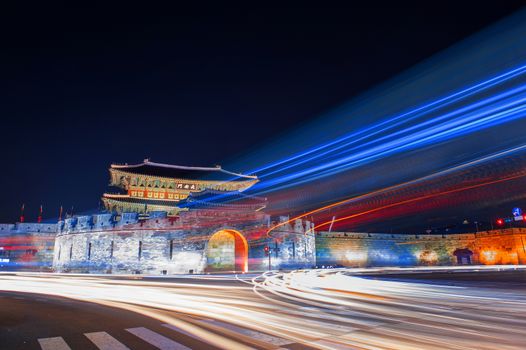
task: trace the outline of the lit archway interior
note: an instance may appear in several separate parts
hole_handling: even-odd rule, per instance
[[[207,265],[206,272],[236,271],[241,272],[248,272],[248,244],[245,237],[240,232],[233,230],[220,230],[213,234],[208,242],[207,255]]]
[[[456,249],[453,253],[453,255],[457,257],[457,263],[460,265],[467,265],[472,264],[472,259],[473,253],[470,249],[466,248],[462,249]]]

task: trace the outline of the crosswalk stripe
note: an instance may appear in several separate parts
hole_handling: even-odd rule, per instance
[[[170,329],[183,334],[197,340],[204,342],[208,344],[213,345],[213,344],[206,340],[206,339],[196,335],[184,330],[184,329],[178,327],[170,324],[163,324],[163,326]]]
[[[146,328],[142,327],[138,327],[134,328],[130,328],[125,330],[156,347],[162,350],[191,350],[191,349],[166,337],[161,335]]]
[[[92,342],[101,350],[128,350],[130,349],[107,333],[105,332],[94,332],[92,333],[85,333],[84,335]]]
[[[254,339],[269,343],[273,345],[280,346],[294,343],[294,341],[260,332],[235,325],[215,320],[202,320],[200,321],[209,324],[216,325],[235,332],[245,335]]]
[[[50,338],[42,338],[38,339],[38,341],[42,350],[71,350],[71,349],[67,344],[62,337],[52,337]]]

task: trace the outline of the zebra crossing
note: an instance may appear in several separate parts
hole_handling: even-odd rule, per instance
[[[193,350],[191,348],[165,336],[151,330],[145,327],[137,327],[133,328],[127,328],[126,331],[147,343],[161,350]],[[106,332],[102,331],[98,332],[84,333],[84,336],[88,339],[100,350],[131,350],[130,348],[114,337]],[[38,342],[42,350],[73,350],[62,337],[52,337],[48,338],[39,338]]]
[[[161,324],[165,328],[180,333],[199,341],[204,344],[200,346],[193,348],[180,343],[173,339],[145,327],[126,328],[125,331],[154,347],[161,350],[181,350],[206,349],[212,346],[207,340],[185,331],[171,324]],[[294,341],[274,336],[215,320],[201,320],[202,322],[231,331],[241,335],[249,336],[269,345],[265,348],[284,349],[280,346],[293,344]],[[98,332],[92,332],[83,334],[97,349],[104,350],[133,350],[128,346],[105,331]],[[38,342],[42,350],[73,350],[61,336],[56,337],[39,338]],[[245,348],[253,349],[250,346],[244,345]]]
[[[152,331],[144,327],[138,327],[136,328],[125,329],[129,332],[156,347],[163,350],[190,350],[190,348],[179,343],[169,338]]]
[[[128,350],[130,349],[107,333],[105,332],[94,332],[92,333],[85,333],[84,335],[101,350]]]
[[[69,346],[67,344],[62,337],[54,337],[50,338],[44,338],[38,339],[38,341],[40,345],[43,350],[71,350]]]

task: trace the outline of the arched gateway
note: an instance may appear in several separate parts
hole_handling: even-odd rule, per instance
[[[457,263],[460,265],[468,265],[472,264],[472,259],[473,253],[470,249],[466,248],[462,249],[458,248],[460,249],[456,249],[453,253],[457,258]]]
[[[248,272],[248,244],[246,239],[239,231],[228,229],[218,231],[212,235],[208,243],[207,254],[207,263],[206,272],[236,271],[241,272]]]

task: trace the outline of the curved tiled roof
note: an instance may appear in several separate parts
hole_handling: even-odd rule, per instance
[[[103,198],[132,203],[136,203],[147,204],[157,205],[176,206],[178,202],[177,200],[160,199],[146,198],[132,197],[128,195],[110,194],[104,192]]]
[[[241,201],[244,203],[266,203],[267,199],[263,197],[261,197],[245,194],[241,192],[237,191],[224,192],[222,191],[216,191],[209,189],[203,191],[190,193],[187,199],[189,201],[213,202],[220,203],[231,203]]]
[[[181,208],[194,209],[214,207],[230,208],[234,209],[249,208],[253,210],[259,210],[266,207],[267,202],[266,198],[247,195],[237,191],[226,192],[207,190],[199,193],[192,193],[185,199],[180,201],[163,199],[143,198],[131,197],[125,194],[112,194],[104,193],[102,198],[119,202],[123,202],[136,204],[164,206]]]
[[[141,175],[146,175],[163,177],[168,178],[193,179],[197,179],[213,181],[236,181],[257,180],[257,176],[251,175],[245,175],[232,172],[225,170],[218,166],[216,167],[196,167],[173,165],[152,162],[147,159],[143,163],[132,165],[122,165],[112,164],[110,169],[114,169]]]
[[[209,190],[204,190],[206,191],[192,193],[184,200],[177,204],[178,206],[191,208],[194,207],[212,207],[216,206],[237,208],[235,207],[251,207],[259,209],[266,207],[267,202],[266,198],[249,195],[244,194],[238,191],[224,192]]]

